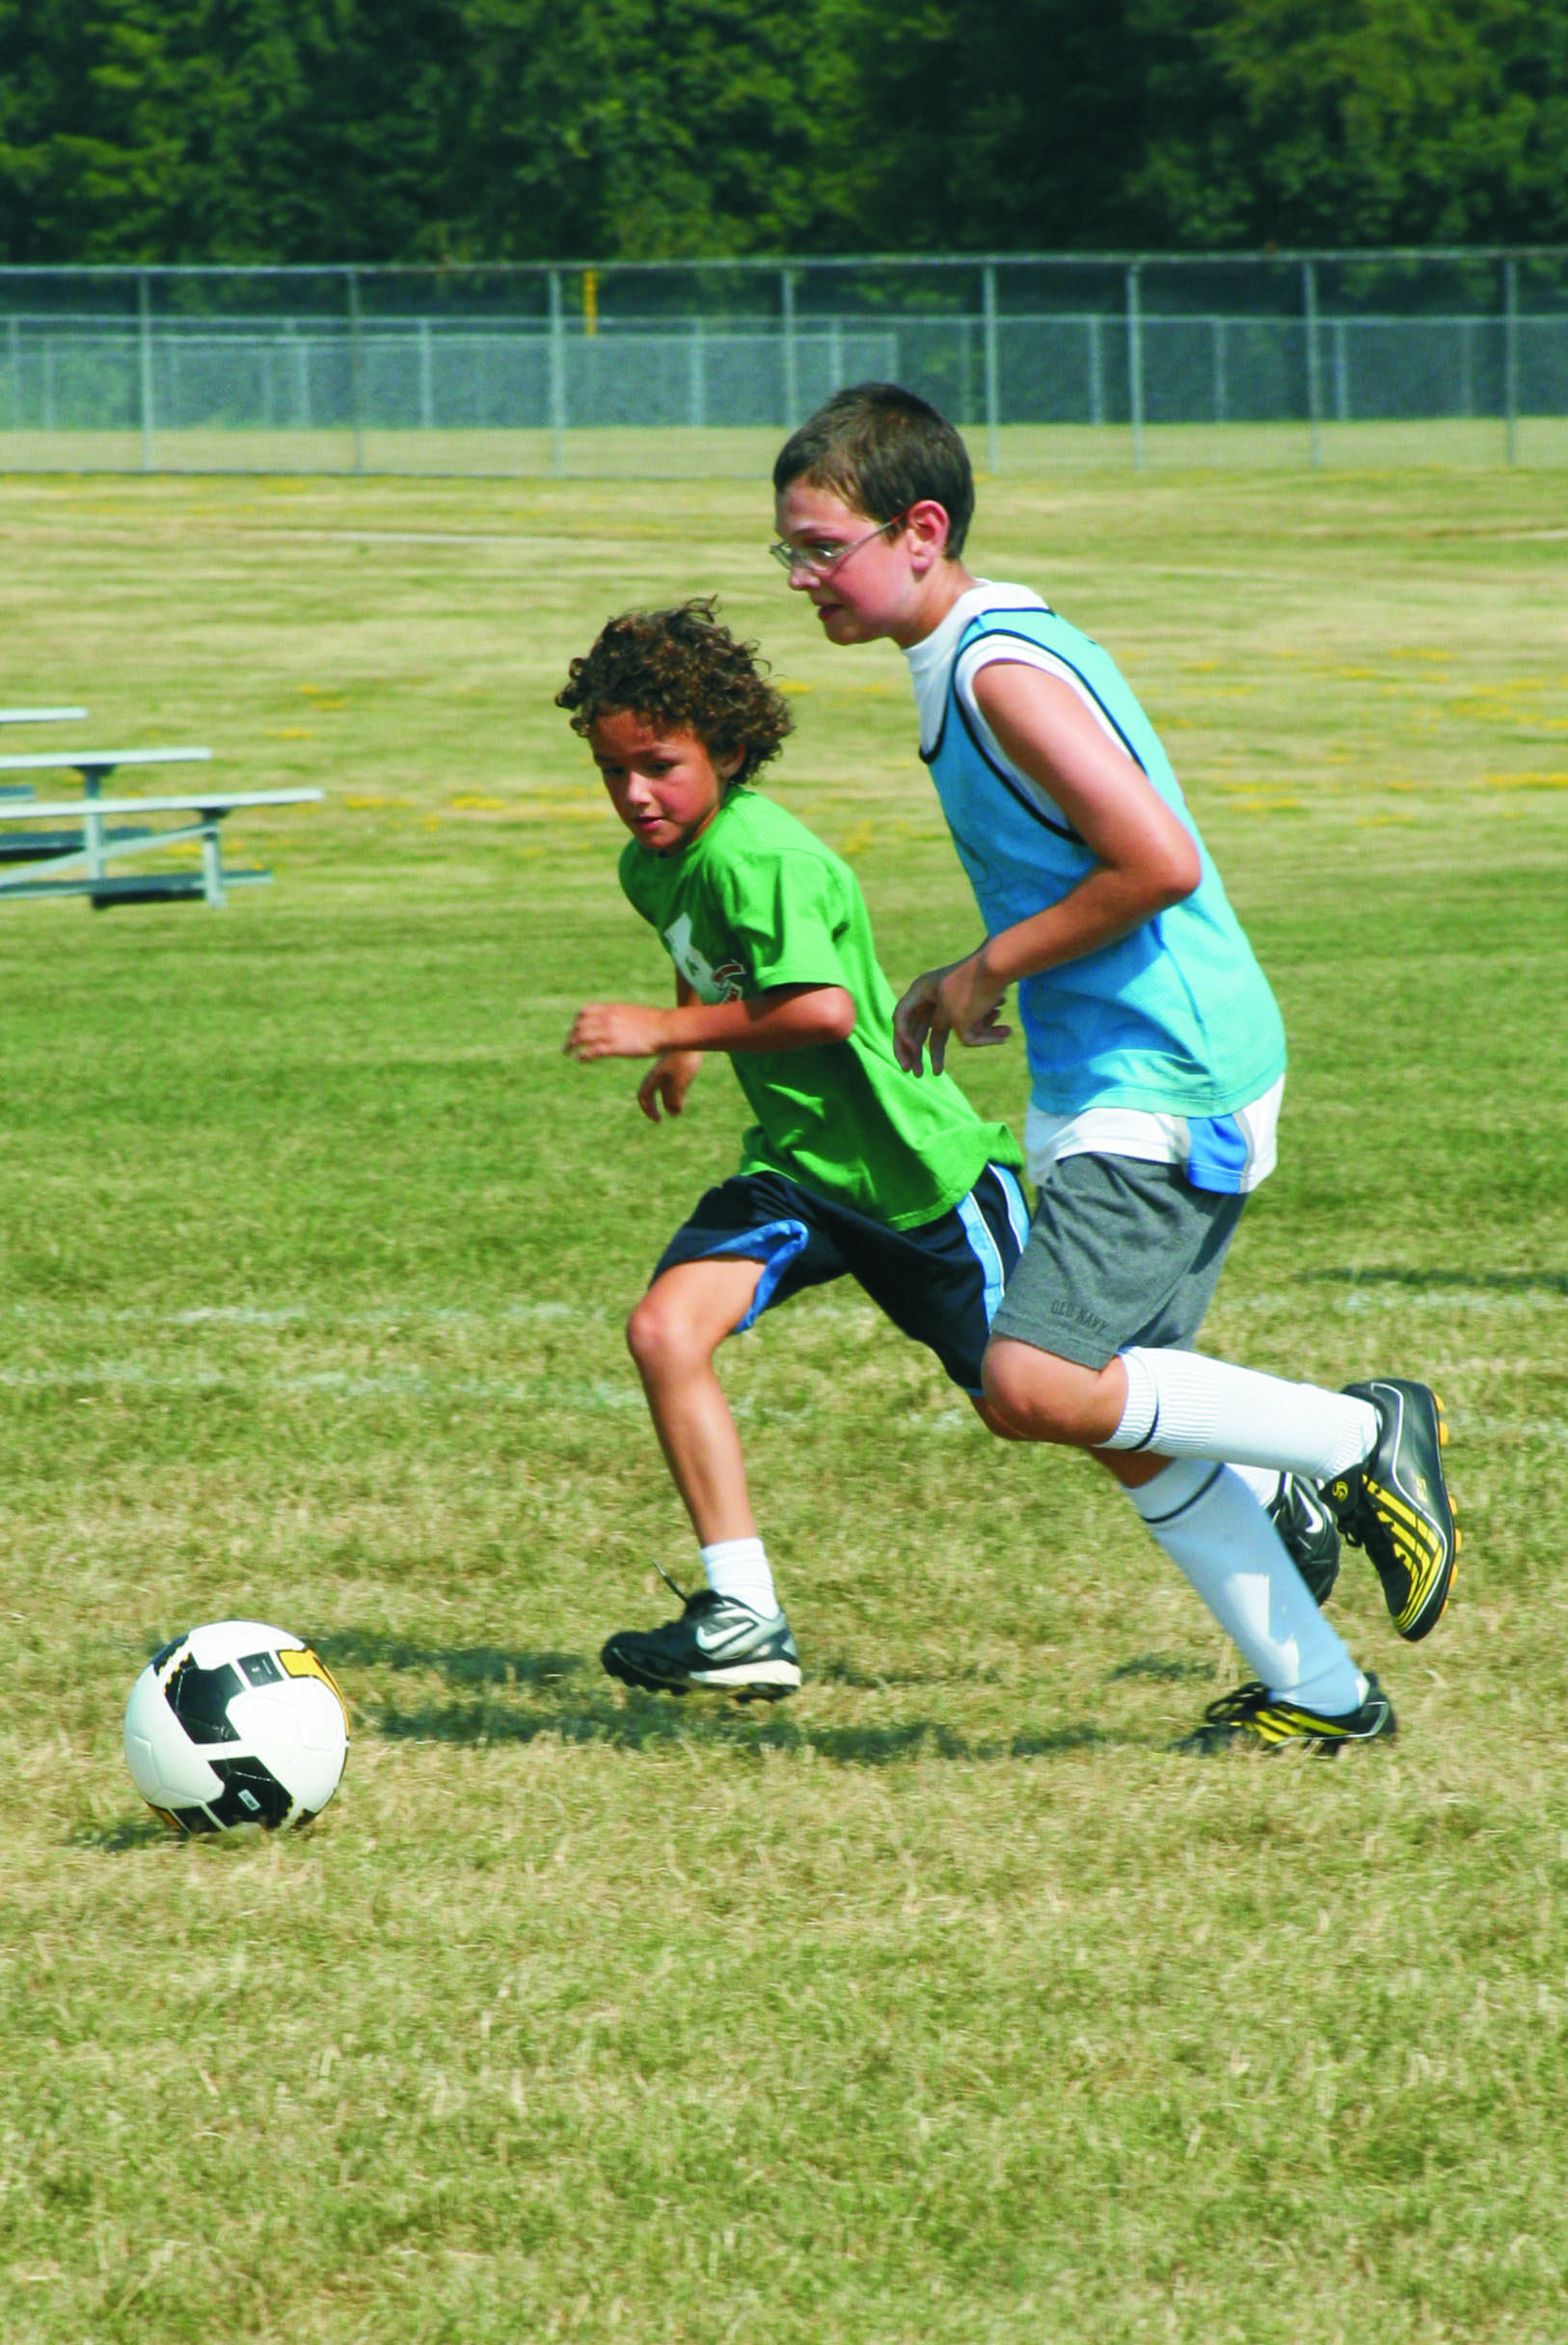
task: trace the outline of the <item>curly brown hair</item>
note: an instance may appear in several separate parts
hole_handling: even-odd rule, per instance
[[[754,643],[743,642],[717,620],[716,599],[707,596],[662,610],[626,612],[608,622],[588,653],[572,660],[567,681],[554,703],[569,712],[574,731],[584,737],[600,717],[630,711],[650,724],[692,733],[716,766],[738,752],[743,758],[731,783],[744,782],[778,752],[794,722],[782,694],[768,682]]]

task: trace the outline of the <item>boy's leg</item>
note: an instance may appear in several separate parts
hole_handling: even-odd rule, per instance
[[[987,1395],[1016,1436],[1091,1447],[1106,1456],[1148,1454],[1273,1468],[1323,1484],[1344,1535],[1365,1547],[1379,1573],[1393,1624],[1407,1640],[1418,1641],[1435,1627],[1447,1602],[1457,1563],[1459,1536],[1440,1460],[1446,1434],[1437,1397],[1423,1385],[1389,1378],[1336,1393],[1173,1348],[1130,1346],[1096,1373],[1015,1340],[1000,1338],[987,1352]]]
[[[1146,1453],[1127,1455],[1100,1449],[1093,1452],[1123,1487],[1151,1536],[1177,1567],[1254,1673],[1254,1683],[1243,1690],[1250,1714],[1234,1720],[1208,1719],[1193,1741],[1204,1748],[1240,1737],[1275,1741],[1303,1739],[1322,1747],[1393,1732],[1392,1712],[1374,1682],[1361,1673],[1282,1540],[1280,1528],[1240,1474],[1222,1462],[1172,1461]],[[1071,1369],[1077,1364],[1037,1355],[1048,1371]],[[1072,1380],[1051,1377],[1056,1387]]]
[[[1379,1573],[1396,1628],[1413,1641],[1436,1626],[1451,1587],[1459,1543],[1440,1464],[1444,1434],[1439,1404],[1426,1387],[1391,1379],[1338,1393],[1231,1366],[1188,1350],[1207,1307],[1243,1200],[1195,1190],[1173,1169],[1082,1155],[1057,1163],[1042,1186],[1030,1242],[996,1320],[986,1364],[987,1396],[1016,1437],[1125,1452],[1272,1468],[1326,1484],[1325,1496],[1346,1536],[1365,1547]],[[1138,1289],[1144,1263],[1175,1265],[1151,1307]],[[1286,1507],[1270,1509],[1279,1527]]]
[[[712,1361],[720,1341],[745,1319],[764,1273],[763,1261],[727,1256],[680,1263],[658,1276],[632,1314],[627,1340],[639,1371],[654,1425],[669,1469],[701,1546],[757,1538],[739,1435]]]
[[[1321,1613],[1259,1498],[1220,1455],[1203,1463],[1106,1449],[1125,1408],[1126,1378],[1117,1353],[1130,1339],[1178,1346],[1192,1341],[1212,1294],[1242,1203],[1194,1191],[1170,1168],[1084,1156],[1054,1167],[1042,1189],[1030,1239],[995,1320],[983,1369],[987,1404],[1014,1436],[1066,1442],[1092,1449],[1123,1485],[1145,1523],[1239,1649],[1258,1682],[1245,1690],[1248,1717],[1205,1732],[1324,1743],[1392,1731],[1392,1714]]]
[[[841,1275],[842,1265],[825,1234],[814,1226],[812,1201],[775,1175],[738,1176],[708,1193],[667,1250],[628,1325],[628,1342],[640,1373],[658,1438],[699,1543],[706,1585],[686,1600],[682,1616],[650,1631],[620,1631],[605,1644],[601,1659],[610,1675],[650,1689],[682,1693],[699,1686],[770,1700],[797,1688],[801,1675],[793,1634],[777,1602],[765,1547],[755,1528],[739,1434],[713,1364],[717,1345],[785,1295]]]
[[[776,1698],[800,1685],[798,1658],[787,1622],[778,1606],[766,1552],[752,1517],[739,1435],[712,1362],[718,1343],[746,1318],[767,1266],[760,1260],[726,1256],[680,1263],[658,1276],[628,1322],[628,1341],[638,1367],[661,1445],[699,1541],[707,1585],[687,1600],[681,1616],[651,1631],[622,1631],[608,1640],[600,1657],[608,1673],[645,1689],[682,1693],[700,1686],[751,1698]]]
[[[1269,1697],[1332,1719],[1355,1713],[1366,1700],[1367,1683],[1312,1596],[1265,1510],[1234,1469],[1205,1461],[1173,1461],[1100,1453],[1101,1461],[1124,1487],[1135,1511],[1232,1641]]]

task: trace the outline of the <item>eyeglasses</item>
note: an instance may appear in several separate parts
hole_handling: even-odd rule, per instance
[[[798,570],[817,580],[826,578],[865,545],[894,526],[906,517],[906,512],[900,512],[860,538],[843,546],[821,543],[796,547],[782,541],[771,544],[768,550],[770,555],[791,578]]]

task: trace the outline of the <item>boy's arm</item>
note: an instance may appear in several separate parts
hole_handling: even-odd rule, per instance
[[[996,1010],[1011,984],[1111,944],[1194,891],[1203,874],[1198,849],[1190,834],[1131,757],[1108,737],[1069,685],[1036,668],[1001,660],[982,668],[974,683],[975,702],[1007,757],[1043,789],[1096,859],[1096,868],[1057,903],[989,938],[977,953],[944,970],[927,972],[906,990],[895,1011],[895,1045],[902,1066],[919,1074],[928,1042],[933,1071],[941,1071],[948,1035],[974,1045],[1006,1039],[1008,1030],[997,1025]]]
[[[657,1057],[669,1052],[781,1052],[846,1040],[855,1027],[854,999],[838,985],[789,984],[769,988],[750,998],[708,1005],[688,994],[671,1010],[629,1004],[587,1004],[580,1011],[563,1049],[581,1063],[607,1057]]]
[[[702,1054],[688,1050],[662,1051],[636,1088],[636,1103],[647,1118],[657,1123],[663,1117],[681,1116],[686,1096],[701,1068]],[[675,973],[676,1004],[684,1005],[697,998],[689,981],[678,969]]]

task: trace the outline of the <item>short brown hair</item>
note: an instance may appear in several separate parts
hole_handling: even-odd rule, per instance
[[[870,520],[886,523],[926,499],[940,503],[948,515],[947,555],[956,559],[961,554],[975,502],[973,473],[965,445],[956,428],[924,399],[895,384],[866,382],[840,390],[789,438],[775,461],[772,478],[776,495],[800,476],[837,496]]]
[[[587,654],[571,660],[567,685],[555,695],[555,704],[569,712],[574,731],[584,737],[599,717],[631,711],[649,723],[693,734],[716,765],[739,751],[742,761],[732,782],[743,782],[776,754],[794,724],[783,695],[767,681],[756,644],[740,640],[716,619],[716,599],[708,596],[659,611],[629,611],[608,621]]]

